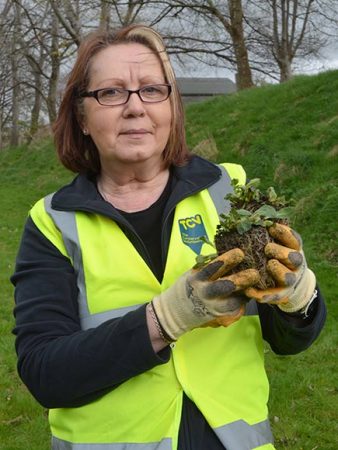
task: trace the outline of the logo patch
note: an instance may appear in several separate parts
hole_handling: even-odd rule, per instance
[[[181,233],[182,242],[189,247],[198,255],[200,254],[204,242],[201,241],[201,237],[207,238],[207,234],[201,215],[197,214],[197,215],[190,217],[178,220],[179,224],[180,233]]]

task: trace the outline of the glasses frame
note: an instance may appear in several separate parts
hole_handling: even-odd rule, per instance
[[[81,93],[79,96],[80,98],[87,97],[91,97],[95,98],[98,103],[102,106],[119,106],[128,103],[129,99],[132,94],[137,94],[141,102],[149,104],[159,103],[164,101],[168,99],[172,91],[172,86],[169,84],[163,83],[161,84],[155,84],[143,86],[142,88],[135,90],[124,89],[120,88],[114,87],[103,88],[91,91]],[[100,102],[99,97],[99,92],[109,89],[118,89],[124,91],[128,93],[126,100],[120,103],[110,105],[106,104]],[[142,99],[141,95],[141,91],[150,87],[157,87],[159,86],[166,86],[168,89],[168,94],[164,99],[155,101],[147,101]]]

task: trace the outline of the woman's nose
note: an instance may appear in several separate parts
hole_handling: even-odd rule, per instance
[[[138,116],[142,115],[141,116],[145,114],[145,111],[144,104],[137,93],[131,93],[127,103],[125,105],[124,111],[124,115],[128,116],[133,115]]]

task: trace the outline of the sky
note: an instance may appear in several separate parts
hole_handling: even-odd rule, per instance
[[[326,70],[334,69],[338,69],[338,43],[335,45],[333,45],[324,50],[322,58],[313,60],[309,62],[309,68],[308,70],[315,72]],[[306,70],[306,68],[303,69]]]
[[[302,74],[309,75],[331,70],[338,69],[338,43],[322,50],[322,56],[317,58],[312,58],[297,62],[297,67],[295,70],[295,74]],[[200,63],[183,68],[175,65],[174,61],[176,77],[209,77],[213,78],[222,77],[228,78],[235,82],[235,74],[227,69],[223,68],[214,68],[206,65],[204,66]]]

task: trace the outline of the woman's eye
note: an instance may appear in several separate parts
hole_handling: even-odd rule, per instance
[[[109,88],[111,89],[105,89],[100,92],[102,98],[103,97],[113,97],[117,96],[122,93],[117,89]]]
[[[143,92],[147,93],[148,94],[156,93],[160,92],[160,89],[158,87],[154,86],[148,86],[144,88],[143,87]]]

